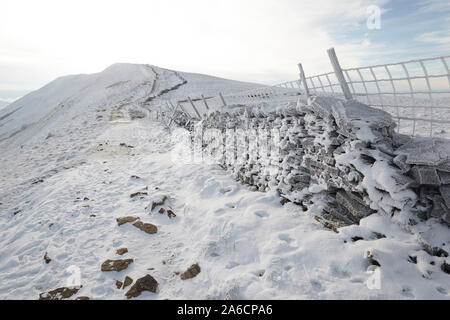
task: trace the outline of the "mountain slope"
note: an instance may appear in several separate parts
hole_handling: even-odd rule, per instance
[[[55,127],[54,122],[73,117],[96,107],[111,108],[127,103],[139,103],[150,97],[159,97],[163,99],[176,99],[183,98],[187,95],[215,95],[219,92],[228,93],[254,88],[260,85],[229,80],[199,74],[183,73],[148,65],[116,64],[97,74],[67,76],[56,79],[42,88],[23,97],[0,111],[0,141],[24,131],[28,127],[28,134],[23,134],[17,143],[23,143],[33,136],[50,133],[43,127]],[[178,88],[173,91],[167,91],[174,87]],[[60,114],[65,114],[61,119]]]

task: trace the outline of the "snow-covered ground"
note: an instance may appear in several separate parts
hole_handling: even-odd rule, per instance
[[[8,105],[10,104],[10,102],[5,100],[0,99],[0,110],[4,108]]]
[[[0,299],[38,299],[39,293],[65,286],[75,267],[80,270],[82,289],[74,296],[87,296],[93,299],[126,299],[124,290],[116,288],[115,282],[129,276],[135,280],[149,273],[159,282],[157,293],[144,292],[138,299],[386,299],[450,299],[450,277],[439,268],[446,258],[431,256],[424,251],[421,243],[425,241],[448,250],[450,243],[448,228],[431,220],[414,226],[405,226],[385,216],[375,214],[361,220],[361,224],[342,228],[336,233],[323,228],[313,217],[321,212],[320,198],[307,212],[292,204],[281,205],[277,194],[256,192],[236,182],[218,166],[202,164],[180,165],[172,161],[170,132],[149,118],[130,120],[128,110],[139,110],[142,101],[186,80],[186,84],[160,97],[164,99],[204,93],[231,92],[256,86],[199,75],[176,73],[150,66],[115,65],[101,74],[62,78],[0,111],[1,147],[0,161]],[[157,234],[147,234],[129,224],[118,226],[116,217],[135,216],[158,227]],[[134,259],[127,269],[119,272],[102,272],[100,268],[105,259]],[[151,211],[151,204],[165,196],[169,199],[162,205],[176,214],[175,219],[158,213],[160,206]],[[196,262],[202,270],[194,279],[181,280],[179,274]],[[376,272],[367,258],[367,253],[382,266]],[[380,274],[379,290],[369,280]],[[128,252],[122,256],[115,254],[118,248],[127,248]],[[139,191],[148,194],[131,198],[131,194]],[[45,264],[45,252],[52,262]]]

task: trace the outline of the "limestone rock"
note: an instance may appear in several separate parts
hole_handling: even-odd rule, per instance
[[[405,163],[410,164],[432,166],[437,166],[445,164],[450,158],[450,140],[440,138],[422,137],[414,137],[406,143],[397,149],[397,153],[406,155],[407,159]]]
[[[441,186],[439,190],[440,190],[441,195],[448,209],[449,207],[450,209],[450,185],[444,185],[446,186]]]
[[[80,290],[81,286],[76,286],[78,287],[67,288],[69,287],[63,287],[47,292],[41,293],[39,296],[39,300],[60,300],[69,298],[74,295]]]
[[[128,249],[126,248],[121,248],[116,250],[116,254],[121,255],[122,255],[128,252]]]
[[[420,184],[429,185],[435,185],[439,186],[441,183],[439,176],[438,176],[436,168],[432,167],[422,166],[414,166],[411,170],[411,175],[416,182]]]
[[[171,219],[176,217],[176,215],[173,211],[169,209],[168,211],[167,209],[167,214],[170,220]]]
[[[130,198],[134,198],[138,196],[146,196],[149,194],[146,192],[137,192],[130,194]]]
[[[126,276],[123,284],[123,289],[132,284],[133,283],[133,279],[128,276]]]
[[[438,170],[438,173],[441,183],[445,185],[448,184],[450,185],[450,173],[448,172],[446,172]]]
[[[101,267],[101,271],[109,272],[110,271],[121,271],[127,268],[129,264],[133,263],[135,261],[132,259],[128,259],[110,260],[108,259],[103,263]]]
[[[163,195],[165,196],[162,196],[158,199],[153,200],[151,204],[151,211],[153,211],[156,207],[164,205],[166,200],[167,200],[167,196]]]
[[[158,230],[156,226],[152,224],[148,223],[144,223],[140,221],[136,222],[132,225],[139,229],[149,234],[153,234],[157,233]]]
[[[124,217],[118,218],[116,220],[119,226],[120,226],[126,223],[133,222],[139,219],[138,217],[126,216],[128,217]]]
[[[149,291],[155,293],[156,293],[158,287],[158,283],[151,275],[147,275],[137,280],[136,282],[125,295],[126,295],[128,299],[139,296],[143,291]]]
[[[181,274],[180,278],[183,280],[185,280],[193,278],[199,274],[201,270],[199,265],[197,264],[193,264],[192,266],[188,268],[185,272]]]

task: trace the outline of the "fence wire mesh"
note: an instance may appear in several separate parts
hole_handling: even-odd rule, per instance
[[[450,74],[449,70],[450,56],[420,59],[401,62],[353,68],[342,69],[347,83],[354,98],[370,106],[381,109],[391,114],[397,125],[397,132],[413,136],[418,135],[426,136],[450,137]],[[306,77],[306,83],[312,95],[334,95],[342,97],[343,93],[339,82],[333,71],[328,73]],[[296,80],[275,85],[280,88],[298,88],[304,91],[304,86],[300,80]]]

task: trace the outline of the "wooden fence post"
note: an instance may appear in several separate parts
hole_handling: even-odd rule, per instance
[[[201,96],[207,110],[209,110],[209,107],[205,98],[203,94]]]
[[[227,105],[223,96],[221,92],[219,92],[219,95],[222,101],[223,105],[223,106],[227,106]]]
[[[353,99],[351,92],[348,85],[347,81],[346,81],[337,57],[334,48],[331,48],[327,50],[334,72],[338,80],[346,100],[350,100]]]
[[[188,100],[192,106],[199,119],[201,120],[202,118],[195,105],[190,97],[188,95]]]

